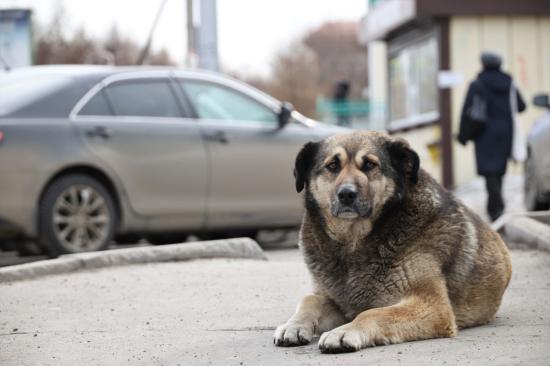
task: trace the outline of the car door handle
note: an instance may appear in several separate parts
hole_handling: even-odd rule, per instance
[[[105,139],[107,139],[111,137],[112,131],[108,128],[104,126],[95,126],[95,127],[87,131],[86,130],[86,135],[91,138],[95,137],[99,137]]]
[[[227,134],[223,131],[217,131],[210,134],[206,134],[204,138],[208,141],[217,142],[224,144],[228,143],[229,141]]]

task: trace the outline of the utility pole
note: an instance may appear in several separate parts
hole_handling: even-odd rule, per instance
[[[195,46],[198,59],[198,68],[214,71],[218,71],[219,67],[218,52],[217,21],[217,0],[200,0],[200,18],[199,16],[200,22],[196,30],[196,42]]]
[[[152,41],[153,35],[163,10],[167,1],[168,0],[162,0],[162,1],[157,11],[157,13],[149,33],[147,41],[144,47],[141,52],[136,64],[138,65],[142,65],[146,58],[147,58]]]
[[[187,67],[192,68],[196,67],[197,61],[196,47],[195,36],[194,9],[194,0],[186,0],[187,16],[187,56],[186,61]]]

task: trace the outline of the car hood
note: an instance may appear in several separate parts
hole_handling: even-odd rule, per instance
[[[327,136],[342,133],[347,133],[355,131],[354,129],[337,126],[323,123],[315,121],[315,127],[318,132],[319,130],[319,134],[324,137]]]
[[[316,135],[318,135],[320,139],[336,134],[341,133],[353,132],[354,129],[329,124],[317,121],[304,116],[298,113],[293,112],[292,117],[300,123],[312,128],[312,132]]]

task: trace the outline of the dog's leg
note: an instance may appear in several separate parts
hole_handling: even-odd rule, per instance
[[[303,298],[298,305],[295,313],[287,322],[276,329],[274,336],[274,343],[278,346],[295,346],[308,344],[314,335],[327,331],[345,323],[345,318],[333,302],[324,296],[313,294],[309,294]]]
[[[453,311],[443,281],[441,283],[429,284],[419,287],[412,291],[400,302],[392,306],[370,309],[361,313],[351,322],[323,334],[319,341],[319,348],[325,353],[353,352],[365,347],[380,344],[386,344],[441,337],[451,337],[457,334],[457,328]]]

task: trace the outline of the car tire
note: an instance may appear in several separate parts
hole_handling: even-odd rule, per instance
[[[47,187],[39,206],[39,232],[42,244],[48,251],[49,257],[55,257],[64,254],[102,250],[109,245],[113,237],[118,220],[113,198],[106,188],[98,180],[86,175],[72,174],[58,178]]]
[[[527,210],[530,211],[546,210],[546,209],[550,208],[550,202],[546,202],[541,199],[542,194],[541,194],[539,186],[535,163],[531,154],[530,153],[527,159],[524,164],[524,202]]]
[[[155,245],[163,245],[181,243],[187,241],[188,235],[186,234],[152,234],[147,236],[147,240],[150,244]]]
[[[40,256],[45,254],[45,252],[41,246],[34,242],[27,240],[21,240],[16,243],[16,250],[18,253],[20,257]]]
[[[218,231],[197,233],[196,236],[202,241],[218,240],[230,238],[244,237],[248,237],[256,241],[258,234],[258,230],[234,230],[232,231]]]
[[[138,244],[143,237],[143,235],[135,234],[123,234],[115,236],[114,241],[119,245],[129,245]]]

